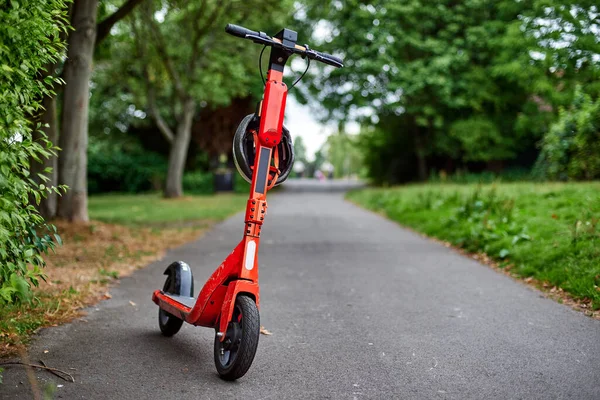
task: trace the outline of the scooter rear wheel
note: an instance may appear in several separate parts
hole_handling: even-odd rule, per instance
[[[235,306],[231,322],[229,324],[224,340],[220,341],[219,337],[215,336],[214,347],[214,357],[216,368],[222,379],[232,381],[241,377],[246,374],[252,363],[256,353],[260,334],[260,319],[258,309],[253,299],[245,295],[241,295],[236,298]]]

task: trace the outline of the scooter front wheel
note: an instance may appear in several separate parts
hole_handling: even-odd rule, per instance
[[[245,295],[241,295],[237,297],[233,314],[223,341],[216,335],[214,345],[214,356],[216,368],[220,376],[225,380],[233,381],[245,375],[252,363],[257,349],[260,333],[260,319],[258,309],[253,299]]]

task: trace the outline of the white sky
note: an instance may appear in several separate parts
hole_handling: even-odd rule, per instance
[[[308,105],[303,105],[297,102],[293,95],[289,94],[286,101],[285,119],[284,123],[286,127],[290,132],[293,140],[300,136],[302,137],[307,151],[307,157],[310,161],[314,160],[314,154],[325,142],[328,136],[337,130],[337,124],[329,124],[325,125],[314,119]],[[354,134],[358,133],[359,129],[359,124],[355,122],[347,122],[346,127],[347,133]]]
[[[323,125],[312,117],[309,107],[301,104],[297,102],[293,95],[288,95],[286,102],[285,118],[284,123],[286,127],[291,133],[293,140],[300,136],[302,137],[307,151],[307,158],[313,160],[314,154],[325,142],[328,136],[334,131],[334,127]]]

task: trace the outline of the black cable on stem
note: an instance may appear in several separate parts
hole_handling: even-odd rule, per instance
[[[260,75],[264,85],[266,85],[266,81],[264,75],[263,77],[262,68],[262,57],[265,50],[267,46],[265,45],[261,51],[259,58],[259,67]]]
[[[301,76],[294,82],[290,88],[290,90],[304,77],[310,66],[310,58],[307,58],[307,66],[305,70]]]

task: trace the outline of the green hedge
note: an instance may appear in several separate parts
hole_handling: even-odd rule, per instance
[[[201,194],[199,195],[211,194],[215,192],[214,183],[214,175],[209,172],[193,171],[195,172],[189,172],[184,174],[183,179],[183,187],[184,193],[189,194]]]
[[[122,146],[114,146],[104,143],[95,143],[89,145],[88,156],[88,191],[92,194],[112,192],[140,193],[155,190],[160,190],[166,174],[167,162],[166,158],[159,154],[147,151],[139,147],[127,149]]]
[[[55,246],[54,240],[61,242],[54,227],[45,225],[44,220],[30,201],[34,198],[37,203],[52,190],[58,190],[36,182],[30,174],[30,162],[54,154],[53,146],[44,138],[34,142],[32,132],[40,127],[31,125],[30,118],[41,111],[40,101],[46,96],[54,95],[51,89],[56,80],[52,76],[41,81],[40,73],[44,67],[59,60],[64,53],[64,45],[61,40],[61,34],[66,28],[66,2],[62,0],[22,0],[18,1],[3,2],[0,8],[0,214],[0,305],[31,299],[31,285],[37,285],[39,279],[44,277],[41,269],[45,264],[42,256]],[[44,176],[39,176],[43,182],[49,179]]]

